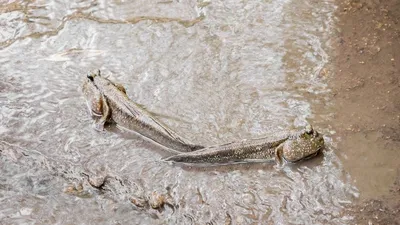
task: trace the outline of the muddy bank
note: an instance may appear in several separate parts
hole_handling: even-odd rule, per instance
[[[400,68],[400,3],[396,0],[338,0],[337,21],[337,35],[333,44],[336,52],[332,59],[334,75],[331,81],[335,103],[335,117],[333,126],[337,132],[336,136],[338,147],[337,153],[342,159],[346,169],[350,174],[361,194],[360,202],[349,210],[349,214],[354,216],[358,223],[365,224],[369,222],[381,224],[398,224],[400,220],[395,216],[398,212],[400,199],[399,185],[400,127],[400,84],[399,76]]]

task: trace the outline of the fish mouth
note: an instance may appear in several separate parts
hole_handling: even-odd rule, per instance
[[[314,157],[318,155],[324,148],[324,146],[320,146],[317,150],[317,151],[303,158],[304,159],[306,160]]]
[[[311,154],[307,156],[300,160],[307,160],[314,157],[318,155],[322,149],[323,148],[319,148],[316,152]]]
[[[287,162],[292,163],[296,163],[301,161],[310,159],[317,156],[322,150],[324,147],[322,146],[318,148],[317,151],[306,156],[301,158],[302,159],[294,160],[287,160],[283,155],[282,158]]]

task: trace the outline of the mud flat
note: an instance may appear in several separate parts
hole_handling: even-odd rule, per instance
[[[400,22],[400,2],[396,0],[338,0],[336,37],[333,43],[336,55],[332,57],[333,75],[331,82],[335,104],[335,117],[333,126],[337,132],[338,154],[341,158],[346,169],[350,174],[360,192],[360,201],[344,213],[354,217],[354,221],[358,224],[399,224],[400,196],[400,159]]]

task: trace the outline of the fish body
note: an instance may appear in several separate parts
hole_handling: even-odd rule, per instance
[[[87,104],[92,115],[93,116],[98,118],[95,124],[96,129],[103,130],[105,122],[114,122],[119,126],[138,133],[155,142],[170,149],[180,152],[191,152],[205,147],[203,146],[193,144],[181,137],[172,130],[155,118],[148,112],[137,104],[129,99],[123,86],[113,82],[101,76],[100,72],[89,74],[85,80],[82,89],[87,101]]]
[[[240,162],[258,160],[274,160],[280,164],[284,161],[289,162],[295,162],[315,156],[324,146],[324,138],[316,131],[311,126],[302,131],[295,134],[290,134],[272,141],[271,138],[261,138],[237,141],[225,144],[208,147],[193,152],[177,154],[164,159],[166,161],[170,161],[188,163],[219,163]]]

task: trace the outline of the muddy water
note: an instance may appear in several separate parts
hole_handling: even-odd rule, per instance
[[[332,118],[329,93],[325,78],[325,68],[329,58],[329,36],[332,28],[335,5],[329,0],[320,1],[304,0],[299,1],[275,0],[270,1],[137,1],[131,3],[117,1],[2,1],[0,8],[0,120],[0,200],[0,220],[6,224],[252,224],[343,224],[350,223],[351,216],[343,216],[340,212],[360,194],[335,153],[335,144],[330,138],[335,132],[330,125]],[[100,68],[104,75],[123,84],[132,100],[143,105],[180,134],[193,142],[209,145],[245,138],[258,137],[302,127],[309,122],[326,135],[327,148],[321,156],[313,160],[279,169],[270,164],[245,164],[195,168],[164,163],[160,159],[168,154],[159,147],[136,136],[110,128],[104,132],[95,131],[79,89],[86,72]],[[159,210],[138,207],[131,203],[132,198],[145,198],[154,192],[168,196],[172,203]],[[105,177],[106,181],[101,189],[90,187],[87,177]]]

